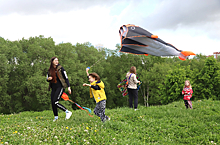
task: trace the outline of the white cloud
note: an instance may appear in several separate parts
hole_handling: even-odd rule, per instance
[[[52,13],[63,12],[67,12],[75,10],[85,9],[90,8],[94,6],[99,6],[104,7],[108,6],[109,7],[119,2],[119,3],[129,1],[131,0],[119,0],[121,1],[113,0],[1,0],[0,5],[0,15],[4,15],[14,13],[16,13],[24,15],[32,15],[37,14],[35,15],[42,14]]]
[[[13,40],[17,40],[23,38],[21,37],[27,38],[42,35],[46,37],[52,37],[56,43],[65,42],[70,42],[74,44],[78,42],[83,43],[88,41],[93,43],[93,45],[100,43],[103,43],[105,47],[110,45],[114,47],[117,41],[113,38],[111,36],[115,37],[116,34],[119,44],[119,36],[116,29],[111,27],[113,17],[109,15],[110,11],[107,7],[100,7],[96,6],[98,7],[93,7],[89,8],[85,11],[86,10],[81,10],[73,11],[66,13],[61,12],[53,14],[39,15],[25,15],[13,14],[1,17],[2,22],[0,25],[1,36],[6,39]]]
[[[220,1],[216,0],[209,1],[203,0],[182,0],[178,1],[174,0],[137,0],[126,0],[116,1],[108,0],[104,1],[98,0],[94,1],[86,0],[76,1],[78,0],[46,0],[34,0],[30,1],[26,0],[2,0],[0,3],[0,36],[6,39],[13,40],[21,39],[22,37],[27,38],[42,35],[53,38],[56,44],[61,42],[82,43],[89,41],[94,45],[102,43],[106,48],[115,49],[115,45],[120,42],[119,34],[118,33],[119,27],[125,24],[134,24],[149,30],[154,34],[156,34],[163,40],[174,45],[179,49],[184,50],[190,50],[196,53],[211,54],[215,51],[219,51],[220,41]]]

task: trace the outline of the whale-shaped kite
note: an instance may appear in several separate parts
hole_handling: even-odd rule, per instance
[[[177,48],[170,44],[165,42],[159,38],[158,37],[157,35],[154,35],[142,28],[138,26],[127,24],[129,25],[124,25],[120,27],[119,33],[121,40],[121,47],[120,52],[130,53],[135,54],[151,55],[158,56],[177,56],[182,60],[186,60],[187,56],[191,55],[195,55],[193,52],[189,51],[182,51],[177,49]]]

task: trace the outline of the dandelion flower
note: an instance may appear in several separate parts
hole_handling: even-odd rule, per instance
[[[65,128],[68,129],[68,127]]]
[[[17,133],[17,131],[14,132]]]
[[[90,128],[86,127],[87,130]]]
[[[96,129],[95,132],[97,132]]]

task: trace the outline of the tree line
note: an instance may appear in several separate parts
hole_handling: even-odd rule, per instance
[[[51,109],[50,93],[48,90],[49,85],[46,81],[46,76],[50,63],[50,58],[54,56],[58,57],[59,63],[63,66],[67,73],[72,91],[71,95],[68,97],[82,106],[91,107],[95,106],[94,100],[89,98],[89,89],[82,86],[83,83],[89,83],[84,69],[95,64],[90,71],[98,73],[105,85],[105,89],[107,97],[107,108],[123,107],[128,105],[128,98],[122,96],[116,85],[124,79],[131,66],[136,66],[138,75],[143,83],[139,92],[139,104],[144,105],[162,105],[177,101],[183,98],[181,92],[184,86],[184,82],[186,79],[190,80],[194,92],[192,100],[207,99],[220,100],[220,60],[213,57],[207,57],[200,54],[196,55],[193,59],[189,59],[185,61],[181,61],[177,57],[167,58],[152,56],[137,55],[129,54],[119,53],[120,45],[116,45],[117,50],[112,50],[105,48],[97,49],[88,42],[80,44],[62,43],[56,45],[51,37],[47,38],[43,36],[31,37],[28,39],[23,39],[16,41],[10,41],[0,37],[0,86],[0,113],[9,113],[27,111],[39,111]],[[74,109],[77,107],[72,104],[62,101]]]

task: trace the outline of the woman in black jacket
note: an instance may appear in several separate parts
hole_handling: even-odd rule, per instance
[[[71,91],[69,81],[66,72],[63,67],[59,64],[58,59],[57,57],[52,57],[50,66],[48,70],[47,76],[47,80],[50,84],[49,85],[51,89],[52,87],[51,98],[52,107],[55,118],[53,121],[56,121],[58,118],[58,113],[57,108],[58,108],[66,112],[66,118],[64,119],[69,119],[72,114],[72,112],[68,111],[64,106],[59,103],[59,101],[66,87],[68,87],[68,91],[70,95],[71,93]]]

